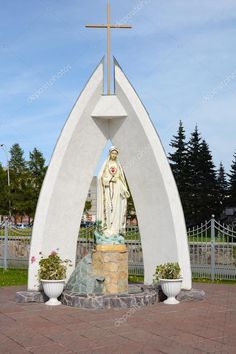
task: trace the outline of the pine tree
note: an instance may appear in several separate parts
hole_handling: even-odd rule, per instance
[[[235,152],[233,159],[230,172],[228,175],[229,177],[229,198],[227,202],[227,205],[233,207],[235,207],[236,205],[236,154]]]
[[[213,162],[212,155],[209,149],[209,146],[204,139],[201,144],[200,153],[200,171],[201,182],[199,194],[200,198],[200,211],[199,215],[200,221],[204,221],[206,219],[210,219],[213,214],[217,217],[219,216],[221,211],[220,208],[220,195],[217,180],[216,174],[216,170]]]
[[[224,167],[222,162],[221,161],[218,171],[217,176],[217,180],[219,192],[219,204],[220,212],[222,212],[225,207],[227,202],[228,190],[228,183],[227,178]]]
[[[212,214],[219,215],[220,213],[220,196],[218,184],[217,182],[216,171],[208,144],[202,139],[197,126],[196,126],[188,144],[188,155],[187,159],[188,171],[189,172],[186,187],[188,195],[188,202],[186,210],[186,214],[187,224],[196,225],[206,220],[211,218]]]
[[[182,121],[180,119],[177,135],[173,136],[170,145],[174,150],[174,152],[169,154],[170,165],[176,182],[182,203],[184,211],[185,212],[187,208],[188,202],[188,194],[186,188],[188,178],[187,159],[187,144],[185,140],[186,139],[185,132]]]
[[[175,150],[174,152],[169,154],[169,158],[171,167],[176,180],[178,186],[181,186],[182,178],[181,178],[185,171],[184,171],[186,167],[186,158],[187,152],[185,139],[186,139],[185,135],[185,131],[182,122],[180,120],[177,135],[173,136],[173,138],[171,141],[170,146]]]
[[[185,214],[187,225],[195,225],[203,221],[200,209],[202,204],[201,197],[201,192],[200,194],[202,183],[201,172],[201,147],[202,139],[197,127],[196,125],[195,129],[191,135],[187,147],[188,154],[187,155],[187,164],[188,174],[186,182],[187,204],[186,202]]]

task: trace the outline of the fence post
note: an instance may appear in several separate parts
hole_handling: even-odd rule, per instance
[[[211,280],[214,281],[215,279],[215,215],[212,215],[211,224]]]
[[[8,217],[6,217],[5,220],[5,230],[4,237],[5,235],[4,240],[4,270],[7,270],[8,268]]]

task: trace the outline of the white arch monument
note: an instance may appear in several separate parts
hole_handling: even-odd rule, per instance
[[[41,191],[37,207],[31,244],[30,257],[36,257],[36,262],[29,261],[28,290],[38,290],[39,282],[37,278],[39,253],[47,255],[53,250],[59,249],[60,257],[73,260],[73,266],[70,270],[69,277],[75,266],[77,241],[81,218],[90,183],[104,147],[109,139],[119,148],[120,152],[119,158],[127,178],[136,208],[141,236],[144,263],[145,283],[151,284],[156,265],[165,262],[178,261],[182,269],[183,283],[183,289],[191,290],[191,271],[186,229],[184,217],[178,191],[165,153],[160,140],[147,112],[132,86],[115,60],[115,95],[103,95],[104,65],[102,60],[89,80],[73,108],[62,131],[55,148]]]

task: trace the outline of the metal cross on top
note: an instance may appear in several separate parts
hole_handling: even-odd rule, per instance
[[[106,28],[107,30],[107,93],[109,96],[111,91],[110,87],[111,67],[110,61],[111,51],[111,28],[117,28],[130,29],[133,27],[132,26],[125,24],[111,24],[111,16],[110,5],[110,1],[108,0],[107,7],[107,24],[90,24],[85,26],[88,28]]]

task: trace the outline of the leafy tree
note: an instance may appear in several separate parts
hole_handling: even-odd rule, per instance
[[[45,159],[40,151],[35,148],[34,149],[29,155],[30,158],[28,162],[28,167],[34,182],[34,184],[40,191],[46,172]]]
[[[42,185],[46,172],[45,159],[42,153],[38,149],[34,148],[32,152],[29,153],[29,160],[27,164],[28,166],[28,175],[25,181],[25,213],[30,217],[34,217],[38,199]]]
[[[86,213],[91,209],[92,205],[92,201],[86,200],[84,208],[84,213]]]
[[[26,176],[28,176],[28,172],[26,166],[26,162],[24,158],[24,152],[21,148],[19,144],[14,144],[10,150],[10,159],[9,163],[11,179],[11,185],[10,196],[11,200],[12,214],[16,223],[17,219],[17,215],[23,217],[24,213],[25,195],[24,196],[25,190],[25,186]]]
[[[222,162],[221,161],[218,171],[217,176],[217,180],[219,192],[219,197],[220,211],[223,211],[224,207],[225,208],[227,201],[228,194],[228,190],[229,184],[228,186],[227,176]]]
[[[16,174],[20,174],[21,172],[25,171],[26,167],[26,162],[24,158],[24,151],[23,151],[18,143],[16,143],[11,147],[10,152],[11,157],[10,158],[9,165],[10,169],[14,171]]]
[[[17,221],[17,217],[22,217],[28,214],[29,218],[34,216],[38,198],[43,181],[46,171],[45,160],[41,152],[35,148],[29,155],[29,161],[27,162],[24,157],[24,152],[21,148],[19,144],[14,144],[10,150],[11,157],[9,162],[11,177],[11,197],[12,213],[15,219],[15,223]]]
[[[229,179],[229,198],[226,205],[234,207],[236,206],[236,154],[235,152],[233,159],[230,171],[229,175],[228,173]]]
[[[9,211],[9,192],[7,182],[7,171],[4,170],[1,164],[0,165],[0,204],[0,214],[3,215],[8,215]]]
[[[128,199],[127,200],[127,218],[129,218],[131,220],[135,219],[137,220],[136,210],[135,207],[133,199],[128,182],[126,177],[125,175],[126,183],[127,187],[130,195]]]
[[[136,219],[137,219],[136,210],[134,204],[133,198],[131,194],[130,190],[128,191],[130,192],[130,196],[127,200],[127,215],[131,220]],[[128,184],[127,185],[128,187]],[[129,189],[129,186],[128,188]]]

